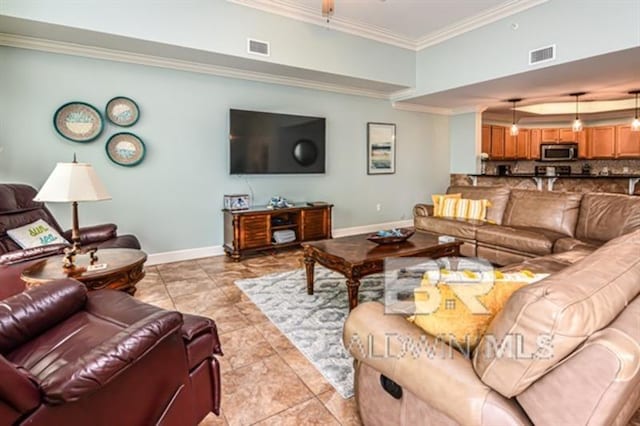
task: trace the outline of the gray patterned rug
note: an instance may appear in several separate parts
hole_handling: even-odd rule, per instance
[[[342,343],[342,328],[348,312],[348,302],[345,278],[339,274],[317,265],[315,269],[314,295],[306,295],[306,277],[304,269],[269,275],[257,278],[241,280],[235,282],[262,311],[314,365],[334,388],[345,398],[353,396],[354,373],[352,365],[353,359],[345,350]],[[383,300],[383,275],[373,275],[362,280],[358,301]]]

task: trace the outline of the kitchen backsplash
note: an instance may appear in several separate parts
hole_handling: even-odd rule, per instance
[[[591,174],[602,174],[604,170],[608,170],[608,174],[627,174],[640,175],[640,159],[618,159],[614,160],[579,160],[564,162],[544,162],[528,160],[486,160],[485,174],[492,175],[497,174],[497,165],[510,165],[512,173],[516,174],[521,173],[534,173],[535,166],[570,166],[573,174],[577,174],[581,173],[582,167],[585,163],[591,165]]]

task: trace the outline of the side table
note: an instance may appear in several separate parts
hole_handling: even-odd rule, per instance
[[[94,265],[107,265],[101,269],[87,270],[91,263],[89,255],[80,255],[76,257],[76,268],[69,270],[63,269],[63,255],[53,256],[36,263],[26,269],[22,273],[21,278],[26,284],[27,289],[54,280],[72,278],[82,282],[90,290],[97,290],[107,288],[121,290],[133,295],[136,290],[135,286],[145,275],[143,266],[148,256],[143,251],[134,249],[115,249],[100,249],[97,253],[98,259]]]

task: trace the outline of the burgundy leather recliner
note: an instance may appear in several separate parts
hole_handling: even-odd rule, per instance
[[[24,290],[24,283],[20,278],[22,271],[31,264],[44,257],[61,254],[66,246],[58,244],[23,250],[7,235],[6,231],[29,224],[41,218],[71,242],[71,230],[63,231],[53,216],[43,203],[32,201],[37,193],[36,189],[28,185],[20,184],[0,184],[0,299],[16,294]],[[127,248],[140,249],[140,244],[136,237],[132,235],[117,236],[117,227],[114,223],[80,228],[82,247],[115,248]]]
[[[220,374],[218,361],[214,355],[222,354],[214,322],[208,319],[164,310],[138,301],[124,293],[113,290],[87,291],[83,284],[69,279],[46,284],[0,301],[0,424],[63,425],[111,425],[115,424],[138,425],[195,425],[211,411],[219,415],[220,401]]]

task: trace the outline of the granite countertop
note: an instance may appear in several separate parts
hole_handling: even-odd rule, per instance
[[[488,177],[511,178],[532,178],[536,177],[543,178],[554,178],[577,179],[631,179],[640,178],[640,175],[636,174],[616,174],[604,175],[582,174],[560,175],[549,176],[545,175],[538,175],[531,173],[514,173],[516,174],[504,175],[482,174],[470,174],[467,176],[480,177]]]

